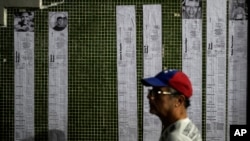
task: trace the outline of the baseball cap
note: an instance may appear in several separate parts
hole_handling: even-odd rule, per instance
[[[146,86],[159,87],[169,86],[173,88],[188,98],[190,98],[192,95],[192,86],[191,82],[186,74],[179,70],[171,69],[167,69],[169,70],[164,70],[160,72],[155,76],[153,77],[145,78],[141,80],[142,84]]]

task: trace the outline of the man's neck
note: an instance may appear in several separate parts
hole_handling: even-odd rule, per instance
[[[177,112],[173,112],[173,114],[171,115],[166,116],[168,117],[160,117],[160,119],[164,127],[165,128],[166,128],[170,125],[178,121],[179,120],[187,118],[187,113],[185,109],[183,110],[177,110]]]

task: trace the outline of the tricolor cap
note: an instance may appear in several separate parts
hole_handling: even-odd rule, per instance
[[[167,69],[169,70],[164,70],[158,73],[155,77],[145,78],[141,80],[142,84],[146,86],[159,87],[169,86],[173,88],[185,96],[185,97],[190,98],[192,95],[192,86],[191,82],[186,74],[181,71],[172,69]]]

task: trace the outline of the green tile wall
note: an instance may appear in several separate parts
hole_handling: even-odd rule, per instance
[[[105,0],[70,0],[65,0],[65,3],[48,9],[38,10],[40,9],[26,9],[35,12],[35,138],[39,141],[44,141],[48,140],[47,133],[48,126],[47,122],[48,98],[48,12],[53,11],[67,11],[69,15],[69,40],[68,44],[69,56],[69,84],[68,95],[69,99],[68,108],[68,141],[118,141],[118,135],[117,91],[116,58],[116,5],[136,5],[136,21],[137,27],[136,38],[137,44],[138,104],[138,130],[139,135],[138,140],[142,141],[143,124],[142,117],[142,109],[143,105],[142,92],[142,87],[139,80],[142,78],[142,61],[143,33],[142,4],[162,4],[162,19],[164,56],[163,61],[164,68],[174,68],[181,69],[181,38],[182,34],[181,25],[181,16],[173,16],[181,13],[181,0]],[[13,13],[20,10],[13,8],[8,8],[8,27],[4,28],[0,28],[0,121],[0,141],[14,141],[14,135],[14,54]],[[44,4],[47,5],[57,0],[44,0]],[[203,27],[203,39],[206,31]],[[203,1],[203,13],[205,12],[204,3]],[[205,47],[205,41],[202,45]]]

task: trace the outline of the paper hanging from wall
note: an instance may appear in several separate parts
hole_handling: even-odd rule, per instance
[[[206,64],[206,141],[225,141],[226,115],[226,56],[226,0],[208,0],[207,3],[207,48],[206,55],[207,59]]]
[[[138,127],[137,118],[137,86],[136,63],[136,29],[135,10],[135,6],[116,6],[116,18],[117,50],[117,69],[118,101],[118,121],[119,137],[119,141],[138,141],[138,132],[137,125]]]
[[[14,101],[14,112],[15,110],[14,117],[15,125],[14,130],[15,128],[14,139],[16,141],[21,141],[26,139],[33,140],[34,136],[34,21],[33,23],[34,17],[34,12],[19,12],[14,14],[14,53],[15,69],[14,80],[15,78],[14,86],[15,90]]]
[[[48,114],[49,140],[52,141],[52,137],[59,138],[62,140],[67,140],[68,120],[68,12],[49,12],[49,57],[48,55],[49,61],[49,89]],[[59,132],[62,134],[55,134]]]
[[[191,98],[191,105],[188,109],[188,114],[190,119],[195,123],[201,133],[202,131],[202,25],[201,14],[202,16],[201,10],[202,6],[200,1],[185,1],[187,0],[183,1],[183,9],[182,13],[183,17],[182,22],[182,69],[188,76],[189,77],[193,87],[193,94]]]
[[[248,14],[246,1],[230,0],[229,3],[229,18],[230,16],[228,31],[229,29],[228,52],[228,120],[228,124],[227,131],[231,131],[230,130],[230,125],[246,125],[247,121],[246,115],[247,113],[247,75],[247,42],[248,20],[247,16]],[[228,141],[230,136],[229,132],[228,133]]]
[[[149,77],[151,77],[155,75],[162,70],[162,20],[161,5],[143,5],[143,59],[143,76],[144,78]],[[156,116],[152,114],[149,113],[150,107],[149,109],[149,105],[147,97],[149,88],[144,86],[143,91],[143,141],[149,141],[158,140],[160,136],[161,132],[162,125],[160,119]]]

